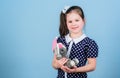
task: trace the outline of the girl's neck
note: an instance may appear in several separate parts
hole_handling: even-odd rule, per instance
[[[81,32],[79,33],[70,33],[70,37],[73,39],[80,38],[78,37],[82,36],[83,33]]]

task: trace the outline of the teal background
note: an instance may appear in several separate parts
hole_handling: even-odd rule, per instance
[[[120,78],[120,73],[119,75],[120,69],[119,65],[120,63],[119,59],[120,55],[120,4],[119,6],[120,2],[119,0],[42,0],[44,1],[38,0],[0,0],[0,78],[56,78],[57,72],[57,71],[52,68],[51,64],[53,56],[53,54],[51,48],[52,41],[54,37],[59,36],[58,30],[59,24],[59,15],[64,6],[69,5],[77,5],[82,7],[84,11],[86,18],[85,32],[87,36],[91,37],[93,39],[98,43],[99,47],[99,56],[97,59],[97,67],[95,71],[91,72],[88,73],[89,78]]]

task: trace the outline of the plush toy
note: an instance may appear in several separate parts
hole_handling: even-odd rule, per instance
[[[69,59],[68,60],[65,64],[67,67],[72,68],[76,66],[79,62],[80,61],[76,58],[72,59],[72,60],[68,58],[70,57],[67,57],[67,50],[65,46],[61,43],[57,43],[57,39],[56,37],[53,41],[52,49],[53,51],[56,55],[56,59],[59,60],[64,57],[65,58]]]

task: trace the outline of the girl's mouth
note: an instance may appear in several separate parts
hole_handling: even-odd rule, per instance
[[[77,29],[78,27],[79,26],[75,27],[72,27],[72,29]]]

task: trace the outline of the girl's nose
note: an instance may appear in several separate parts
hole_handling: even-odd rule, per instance
[[[72,26],[75,26],[77,24],[74,22],[72,22]]]

